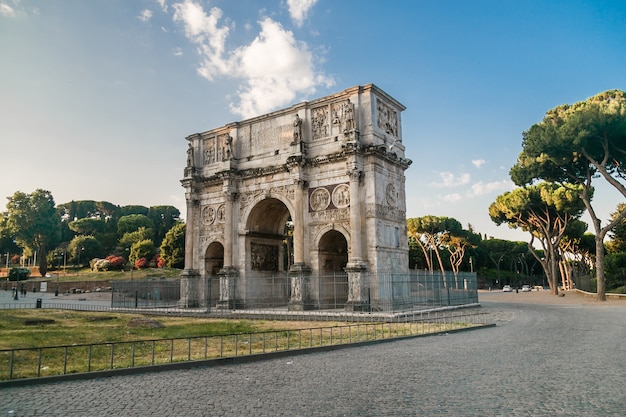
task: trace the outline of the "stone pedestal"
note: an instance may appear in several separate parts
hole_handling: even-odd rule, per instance
[[[198,271],[191,269],[185,269],[180,273],[181,285],[181,297],[179,303],[182,308],[196,308],[201,306],[200,294],[201,280]]]
[[[220,296],[216,306],[218,308],[216,309],[231,310],[235,308],[235,282],[238,276],[237,270],[232,267],[224,267],[218,273],[220,285]]]
[[[303,311],[312,309],[312,306],[310,294],[310,282],[311,268],[303,263],[295,263],[290,269],[289,273],[290,277],[291,291],[291,296],[288,305],[288,310],[293,311]]]
[[[370,302],[367,283],[368,276],[367,267],[362,261],[352,261],[347,264],[345,270],[348,275],[348,299],[345,308],[346,311],[370,311]]]

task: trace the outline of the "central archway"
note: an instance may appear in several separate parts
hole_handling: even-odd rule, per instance
[[[247,307],[263,307],[287,305],[290,297],[290,285],[287,273],[291,264],[292,244],[289,231],[293,229],[290,211],[283,202],[275,198],[266,198],[255,205],[250,212],[246,222],[246,257],[245,261],[246,267],[245,296]]]

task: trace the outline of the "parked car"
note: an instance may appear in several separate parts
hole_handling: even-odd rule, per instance
[[[521,289],[522,292],[529,292],[531,291],[531,287],[528,285],[523,285]]]
[[[512,289],[510,285],[504,285],[503,288],[502,292],[512,292]]]

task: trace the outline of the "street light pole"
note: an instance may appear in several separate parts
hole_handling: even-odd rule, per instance
[[[58,267],[57,272],[57,280],[56,285],[55,296],[58,296],[59,292],[59,283],[60,273],[61,267],[60,269],[61,261],[62,257],[63,259],[63,253],[62,253],[60,254],[59,255]]]
[[[6,255],[6,272],[7,276],[6,281],[6,289],[8,292],[9,280],[9,252],[7,252]]]

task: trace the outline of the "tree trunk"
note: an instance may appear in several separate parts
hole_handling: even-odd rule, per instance
[[[597,291],[597,301],[606,301],[606,290],[605,286],[604,265],[604,246],[603,239],[598,239],[596,236],[596,269]]]
[[[47,272],[47,249],[45,245],[41,245],[38,250],[39,254],[39,270],[41,277],[45,277]]]

